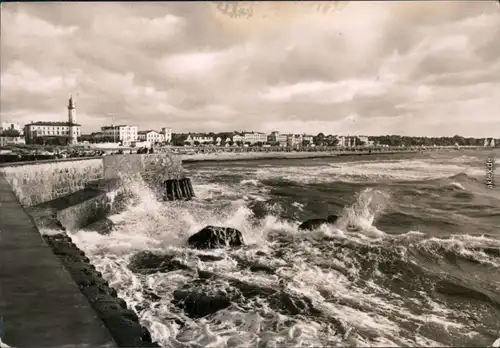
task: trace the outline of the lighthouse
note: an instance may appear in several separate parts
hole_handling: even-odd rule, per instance
[[[69,136],[71,140],[70,143],[73,144],[77,144],[78,140],[77,136],[76,111],[76,106],[72,97],[73,96],[70,96],[67,107],[68,109],[68,120],[69,132]]]

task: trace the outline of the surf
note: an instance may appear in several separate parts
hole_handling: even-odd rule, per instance
[[[110,235],[104,236],[88,231],[77,233],[73,238],[88,254],[97,267],[125,299],[134,306],[144,324],[152,331],[153,338],[165,346],[192,344],[229,346],[246,342],[265,342],[270,345],[281,343],[302,346],[324,344],[343,345],[347,344],[378,345],[382,342],[392,345],[445,345],[438,336],[424,334],[411,338],[409,333],[397,336],[392,327],[404,328],[407,321],[454,331],[456,336],[466,325],[462,320],[438,319],[452,314],[449,309],[430,295],[413,296],[405,301],[424,301],[431,305],[423,312],[408,304],[403,308],[397,305],[406,291],[416,291],[412,287],[399,294],[389,284],[387,278],[395,276],[391,269],[395,264],[404,273],[404,269],[414,270],[424,282],[429,280],[429,270],[414,265],[418,261],[442,258],[443,247],[457,257],[465,255],[474,262],[496,269],[499,259],[484,252],[486,247],[500,247],[495,240],[485,239],[481,245],[478,239],[461,236],[462,240],[429,238],[424,233],[411,231],[397,235],[388,234],[376,227],[378,219],[384,216],[392,198],[387,192],[371,188],[360,191],[354,203],[344,208],[337,224],[321,226],[318,230],[305,233],[297,230],[299,221],[284,220],[275,215],[272,208],[262,218],[256,218],[244,199],[229,195],[216,202],[207,194],[192,202],[159,203],[152,195],[147,195],[139,183],[135,198],[124,213],[109,218],[117,223]],[[209,224],[233,227],[242,231],[248,244],[243,250],[219,250],[200,252],[185,248],[185,241],[189,235]],[[192,319],[172,304],[174,293],[187,283],[199,284],[184,290],[212,294],[236,294],[229,307],[201,319]],[[168,272],[155,272],[147,275],[131,272],[130,267],[133,257],[144,251],[170,256],[185,266]],[[211,275],[210,286],[198,278],[204,271]],[[478,297],[481,292],[470,290],[467,296]],[[217,187],[206,187],[207,191],[221,189],[221,184]],[[442,280],[435,278],[433,283],[441,285]],[[269,292],[278,297],[269,300]],[[356,231],[349,230],[347,226],[356,226]],[[248,187],[247,182],[239,182],[241,186]],[[456,248],[457,243],[462,243],[462,248]]]

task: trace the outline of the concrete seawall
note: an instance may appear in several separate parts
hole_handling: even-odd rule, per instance
[[[0,175],[0,315],[3,319],[3,342],[14,347],[51,347],[74,346],[116,347],[115,342],[95,312],[91,309],[87,300],[81,293],[70,275],[44,241],[30,217],[20,205],[4,177]]]
[[[184,175],[180,159],[174,155],[161,153],[144,155],[119,155],[99,158],[7,164],[0,167],[0,295],[0,315],[3,319],[3,342],[14,347],[67,347],[72,346],[87,347],[159,347],[151,341],[149,333],[140,325],[137,316],[126,305],[89,262],[85,255],[64,233],[54,236],[41,236],[38,227],[52,227],[60,232],[76,230],[110,213],[110,202],[117,197],[108,194],[121,186],[121,176],[140,174],[147,183],[155,185],[169,179],[180,179]]]
[[[71,160],[51,160],[40,162],[13,163],[0,166],[0,174],[4,175],[21,204],[25,207],[32,206],[59,198],[84,189],[91,185],[95,185],[104,180],[115,179],[122,175],[141,173],[146,179],[159,182],[169,179],[181,178],[183,174],[181,163],[181,159],[174,155],[166,153],[159,154],[131,154],[107,156],[99,158],[86,158]]]

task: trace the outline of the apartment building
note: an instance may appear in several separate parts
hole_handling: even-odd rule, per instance
[[[287,146],[290,147],[298,147],[302,146],[303,142],[303,134],[291,134],[287,135]]]
[[[122,142],[122,144],[127,145],[138,140],[138,130],[137,126],[121,125],[113,125],[101,127],[101,131],[102,137],[113,138],[113,142]]]
[[[275,144],[278,143],[280,147],[281,146],[283,147],[287,146],[287,134],[283,134],[277,131],[273,131],[268,137],[268,141],[271,143]]]
[[[354,136],[340,136],[336,139],[338,139],[338,143],[337,146],[344,147],[354,147],[356,144],[356,137]]]
[[[158,132],[153,130],[147,130],[145,131],[139,131],[137,135],[137,140],[142,141],[149,142],[147,143],[153,144],[163,142],[165,138],[163,133]]]
[[[243,134],[235,134],[233,137],[233,142],[235,143],[240,142],[244,142],[244,141],[245,138]]]
[[[267,134],[259,132],[251,132],[249,133],[244,133],[244,142],[253,144],[256,143],[266,143],[267,141]]]
[[[374,146],[374,141],[369,140],[369,137],[367,136],[357,136],[358,140],[365,146]]]
[[[36,138],[41,137],[71,137],[73,134],[70,134],[70,128],[77,138],[81,135],[81,125],[77,124],[71,124],[68,122],[45,122],[41,121],[39,122],[32,122],[26,125],[24,129],[26,143],[32,143]]]
[[[303,142],[308,142],[309,144],[313,144],[314,140],[314,136],[312,135],[308,135],[304,134],[303,137]]]
[[[163,135],[163,141],[170,143],[172,140],[172,129],[170,128],[164,128],[166,127],[162,128],[161,132]]]

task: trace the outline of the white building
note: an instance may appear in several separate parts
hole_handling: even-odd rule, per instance
[[[147,130],[145,131],[139,131],[137,135],[137,140],[141,141],[145,141],[151,144],[159,143],[164,141],[164,134],[153,130]]]
[[[308,142],[309,144],[313,144],[314,140],[314,136],[313,135],[309,135],[305,134],[303,136],[303,140],[304,142]]]
[[[43,137],[51,138],[54,137],[63,137],[70,138],[70,144],[76,144],[81,134],[81,125],[76,123],[76,107],[72,97],[70,97],[68,104],[68,122],[64,122],[52,121],[48,122],[44,121],[35,122],[25,125],[24,130],[26,142],[30,143],[34,142],[36,138]]]
[[[290,147],[299,147],[302,145],[303,141],[303,134],[291,134],[287,135],[287,146]]]
[[[273,131],[268,137],[268,141],[274,144],[278,143],[279,145],[280,146],[285,147],[287,144],[287,134],[283,134],[277,131]]]
[[[244,142],[244,135],[239,134],[235,134],[233,137],[233,141],[234,143],[239,142]]]
[[[70,137],[70,124],[67,122],[42,122],[33,122],[25,126],[25,134],[26,142],[29,143],[33,142],[36,138],[43,137]],[[77,138],[81,135],[80,124],[71,124],[72,130]]]
[[[202,144],[210,143],[214,141],[212,137],[201,134],[189,134],[185,141],[191,144],[192,144],[195,142]]]
[[[259,132],[250,132],[248,133],[244,133],[243,138],[243,142],[246,143],[250,143],[252,144],[260,142],[262,143],[266,143],[267,141],[267,134]]]
[[[372,146],[374,145],[374,141],[369,140],[369,137],[367,136],[358,136],[358,140],[362,143],[363,143],[363,146]]]
[[[172,140],[172,129],[170,128],[162,128],[161,134],[162,132],[163,136],[163,141],[170,143]]]
[[[137,126],[121,125],[114,125],[110,126],[101,127],[102,136],[108,138],[113,139],[113,142],[121,142],[125,145],[129,145],[133,142],[138,141],[138,130]]]
[[[352,136],[340,136],[336,139],[338,139],[338,142],[337,146],[344,147],[354,147],[356,144],[356,137]]]

